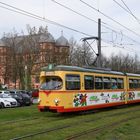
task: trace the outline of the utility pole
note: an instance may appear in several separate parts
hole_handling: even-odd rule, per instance
[[[97,63],[97,67],[101,67],[101,19],[98,19],[98,54]]]
[[[97,63],[97,67],[101,67],[101,19],[98,19],[98,37],[93,36],[95,37],[88,37],[82,38],[82,40],[85,44],[85,41],[91,48],[96,55],[97,57],[94,63],[96,62]],[[88,40],[92,40],[91,39],[97,40],[98,41],[97,45],[98,49],[98,53],[95,52],[91,45],[88,41]]]

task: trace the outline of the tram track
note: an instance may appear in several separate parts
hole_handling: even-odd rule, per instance
[[[36,117],[31,117],[20,119],[16,120],[18,119],[14,120],[12,120],[0,122],[0,125],[6,125],[7,123],[7,125],[16,123],[21,122],[32,120],[36,120],[41,118],[38,116],[34,116]],[[81,112],[77,114],[76,113],[76,117],[78,115],[84,115],[94,113],[98,113],[99,111],[99,113],[103,111],[101,110],[106,110],[104,111],[108,110],[106,111],[110,110],[107,108],[103,108],[105,109],[92,110],[84,112]],[[61,118],[59,118],[63,115],[66,116],[63,114],[59,114],[57,117],[59,117],[57,120],[61,120]],[[53,118],[49,119],[49,121],[56,120],[56,119],[55,120],[56,115],[55,117],[53,114]],[[72,116],[69,114],[66,115],[69,116],[73,117],[74,114],[75,117],[75,113],[73,114],[72,115]],[[126,112],[126,113],[131,111],[126,111],[122,113],[125,113]],[[113,116],[113,114],[111,115],[109,116]],[[121,114],[121,112],[119,113],[118,114]],[[116,116],[117,113],[115,113]],[[43,118],[42,115],[41,117]],[[52,117],[52,116],[48,116],[51,117]]]
[[[11,140],[18,140],[27,138],[38,135],[43,134],[45,133],[54,131],[66,128],[71,127],[68,125],[64,126],[62,126],[50,129],[42,131],[36,133],[32,133],[25,135],[23,135],[23,136],[10,139]]]
[[[16,119],[16,120],[8,120],[8,121],[3,121],[3,122],[0,122],[0,125],[10,125],[10,124],[15,124],[18,123],[18,122],[21,123],[21,122],[25,122],[30,120],[38,120],[38,119],[44,119],[42,116],[28,117],[28,118],[21,118],[21,119]],[[53,120],[60,120],[61,118],[58,118],[56,119],[56,116],[53,115],[53,116],[47,116],[45,117],[45,120],[46,118],[49,118],[49,119],[47,119],[48,121],[53,121]],[[50,119],[51,118],[51,119]]]
[[[11,121],[6,121],[5,123],[1,124],[0,125],[3,125],[2,128],[5,127],[6,127],[6,131],[11,131],[11,125],[14,126],[12,125],[16,126],[12,128],[12,130],[16,129],[19,128],[17,129],[24,127],[29,127],[33,125],[37,125],[43,123],[41,122],[40,121],[41,120],[42,122],[41,118],[30,118],[26,119],[22,119],[15,121],[17,120]],[[54,118],[50,119],[45,119],[50,122],[51,121],[55,121],[56,122],[63,119],[59,118],[58,118],[54,120]],[[0,128],[1,129],[0,132],[5,132],[5,129],[2,129]],[[29,122],[32,120],[34,122]],[[10,126],[8,128],[5,126]],[[37,124],[38,119],[39,121],[38,123]],[[24,123],[22,122],[26,122],[26,124]]]
[[[7,125],[11,124],[14,124],[15,123],[27,121],[32,119],[33,120],[40,119],[37,117],[31,117],[29,118],[20,119],[16,120],[8,121],[0,122],[0,125],[4,125],[9,124]]]
[[[17,137],[10,139],[11,140],[18,140],[28,138],[35,136],[45,134],[49,134],[47,133],[58,131],[63,129],[70,128],[76,126],[80,124],[81,126],[81,124],[93,122],[98,120],[98,121],[104,118],[116,116],[118,116],[131,113],[135,112],[140,111],[140,109],[135,109],[133,110],[128,110],[124,112],[114,113],[110,115],[106,115],[99,117],[96,119],[95,118],[84,120],[86,119],[82,119],[77,123],[73,123],[61,126],[56,126],[52,128],[46,128],[46,129],[35,132],[33,132]],[[131,118],[129,117],[119,121],[111,123],[112,124],[101,126],[102,127],[97,127],[92,129],[86,130],[82,132],[76,134],[68,137],[67,139],[66,137],[66,140],[73,139],[78,137],[82,134],[86,134],[87,133],[100,131],[104,129],[105,128],[117,125],[117,124],[128,121],[128,120],[135,119],[139,117],[140,117],[140,114],[139,116],[131,117]]]
[[[77,138],[84,136],[82,135],[87,135],[87,134],[92,132],[92,135],[95,134],[99,133],[105,129],[107,128],[108,129],[114,126],[117,126],[121,124],[122,123],[124,123],[128,121],[129,119],[129,121],[132,120],[136,119],[140,117],[140,115],[136,115],[138,116],[130,117],[126,118],[119,121],[117,121],[107,125],[101,126],[94,128],[89,129],[81,132],[79,133],[77,133],[73,135],[69,136],[63,140],[73,140]]]

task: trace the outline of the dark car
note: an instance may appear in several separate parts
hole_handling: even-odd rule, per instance
[[[20,90],[11,90],[10,93],[11,96],[16,99],[19,105],[20,106],[24,106],[33,104],[32,103],[32,102],[31,98],[27,93]]]
[[[24,103],[24,105],[31,105],[32,103],[32,97],[31,97],[29,92],[24,90],[21,90],[20,93],[21,97],[22,96]]]
[[[17,100],[18,104],[18,106],[23,106],[24,104],[24,102],[22,96],[20,94],[14,93],[13,92],[9,94],[11,95],[11,96]]]

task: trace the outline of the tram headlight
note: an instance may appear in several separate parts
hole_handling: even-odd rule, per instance
[[[60,100],[59,99],[55,99],[54,102],[56,106],[59,104]]]
[[[40,103],[41,101],[41,99],[39,97],[37,102]]]

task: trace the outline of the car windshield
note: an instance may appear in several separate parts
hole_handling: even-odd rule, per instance
[[[17,92],[15,91],[10,91],[10,94],[15,94]]]
[[[7,91],[4,91],[4,94],[9,94],[11,92]]]
[[[25,93],[21,93],[22,97],[29,97],[27,98],[31,97],[29,95]]]
[[[0,98],[11,98],[11,96],[7,94],[2,94],[1,93]]]
[[[50,76],[48,76],[50,77],[46,77],[44,81],[45,82],[42,82],[41,86],[40,84],[40,89],[43,90],[57,90],[62,88],[62,79],[59,77],[54,76],[56,77],[52,76],[54,77]]]

